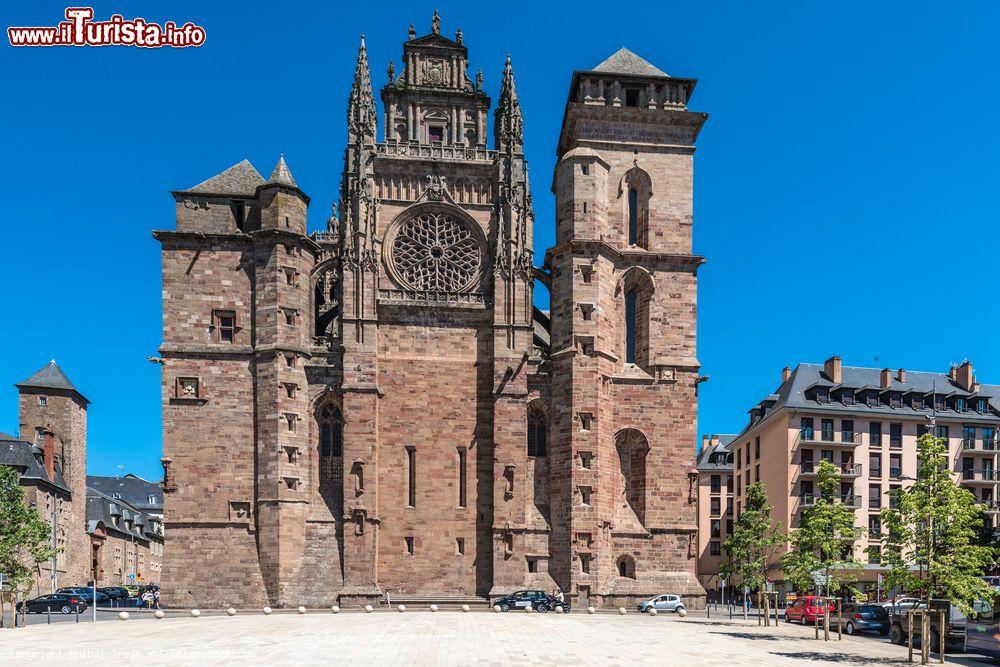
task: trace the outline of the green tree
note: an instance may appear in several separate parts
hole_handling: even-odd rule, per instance
[[[57,550],[51,546],[50,524],[42,520],[36,509],[26,504],[16,471],[10,466],[0,466],[0,572],[6,575],[5,587],[24,593],[29,591],[39,570],[39,565],[53,557]]]
[[[979,539],[983,521],[982,510],[972,493],[957,484],[950,471],[947,441],[927,433],[918,438],[918,466],[917,477],[913,484],[894,493],[895,507],[884,508],[880,515],[885,532],[881,541],[883,562],[890,570],[885,583],[891,587],[898,586],[907,591],[918,592],[926,602],[935,597],[946,597],[968,615],[976,599],[993,599],[993,590],[980,578],[993,563],[996,553],[992,546],[981,544]]]
[[[817,486],[820,494],[810,499],[812,504],[804,504],[798,528],[791,530],[787,538],[791,549],[780,559],[786,579],[800,591],[808,591],[821,584],[826,595],[835,594],[854,582],[863,564],[854,557],[853,545],[865,532],[855,525],[855,513],[839,495],[839,481],[840,469],[824,459],[817,468]]]
[[[720,574],[726,579],[734,593],[743,588],[754,590],[762,590],[766,582],[768,566],[784,539],[773,519],[773,507],[769,504],[766,486],[758,482],[747,487],[745,507],[734,525],[732,534],[723,544],[729,560],[720,566]]]

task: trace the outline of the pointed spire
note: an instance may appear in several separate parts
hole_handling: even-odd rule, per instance
[[[285,161],[282,153],[279,159],[267,182],[269,184],[278,184],[293,187],[298,187]]]
[[[64,390],[74,393],[86,402],[90,402],[81,394],[69,379],[53,358],[52,360],[27,379],[15,385],[18,389],[27,388],[34,388]]]
[[[435,9],[432,19],[432,30],[433,34],[440,34],[441,26],[441,18],[439,13],[437,9]]]
[[[495,118],[494,129],[495,139],[498,150],[505,150],[508,146],[519,147],[523,145],[523,119],[518,99],[511,60],[508,53],[506,60]]]
[[[372,90],[371,77],[364,35],[362,34],[358,51],[356,67],[352,89],[349,100],[348,117],[348,126],[349,134],[356,138],[367,137],[373,140],[375,135],[377,125],[376,108]]]

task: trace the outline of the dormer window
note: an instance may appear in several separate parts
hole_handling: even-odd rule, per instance
[[[966,399],[960,397],[955,399],[955,410],[958,412],[963,413],[967,411],[967,406]]]
[[[428,127],[428,139],[430,143],[439,143],[443,142],[444,138],[444,130],[443,126],[433,125]]]
[[[826,387],[818,387],[816,390],[816,401],[820,403],[829,403],[829,389]]]
[[[874,391],[869,391],[867,394],[866,402],[869,407],[877,406],[878,402],[878,393]]]
[[[901,408],[901,392],[890,392],[889,402],[891,408]]]
[[[845,405],[853,405],[855,402],[855,393],[853,389],[843,389],[842,392],[842,403]]]
[[[980,397],[977,401],[977,406],[976,410],[980,413],[988,413],[988,400]]]
[[[639,105],[640,90],[637,88],[625,88],[625,107],[638,107]]]
[[[936,410],[943,410],[945,407],[945,397],[941,395],[934,395],[934,406]]]
[[[915,393],[912,397],[912,408],[918,410],[922,409],[924,406],[924,401],[923,396]]]

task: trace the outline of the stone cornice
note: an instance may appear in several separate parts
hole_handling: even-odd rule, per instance
[[[151,235],[162,243],[169,240],[190,241],[207,241],[224,242],[249,245],[252,240],[251,236],[242,232],[230,234],[195,232],[190,232],[171,230],[154,230]]]
[[[703,255],[655,252],[637,248],[623,250],[602,239],[574,239],[548,248],[546,252],[546,265],[549,265],[549,257],[566,252],[572,253],[573,249],[595,249],[599,254],[619,261],[630,260],[638,260],[645,263],[654,262],[661,262],[674,263],[689,268],[695,273],[699,267],[708,261]]]

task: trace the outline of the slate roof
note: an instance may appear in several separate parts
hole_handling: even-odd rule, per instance
[[[721,434],[713,436],[718,438],[719,442],[717,445],[713,444],[703,448],[699,453],[697,459],[696,466],[698,470],[707,472],[714,471],[731,471],[733,467],[729,448],[731,444],[737,437],[735,434]]]
[[[248,160],[245,159],[238,163],[218,174],[182,192],[205,194],[248,196],[255,195],[257,186],[265,183],[264,179]]]
[[[75,393],[86,402],[90,402],[76,388],[58,365],[54,359],[48,363],[27,379],[15,385],[17,388],[47,388],[71,391]]]
[[[88,533],[93,533],[97,528],[98,524],[103,523],[106,531],[112,532],[142,540],[148,540],[155,536],[162,537],[156,533],[155,524],[160,524],[160,520],[122,500],[114,498],[88,485],[87,490],[87,527]],[[128,531],[126,522],[132,520],[132,530]],[[118,526],[114,525],[116,515],[118,519]]]
[[[123,500],[137,509],[150,512],[154,514],[162,514],[164,501],[161,482],[152,482],[131,474],[122,477],[108,476],[87,476],[87,486],[113,498],[117,495],[119,499]],[[155,495],[155,501],[151,503],[149,498]]]
[[[6,437],[0,439],[0,465],[6,465],[15,468],[22,480],[28,480],[34,482],[42,482],[70,493],[69,489],[58,465],[54,466],[54,472],[53,479],[50,479],[44,465],[41,449],[29,442]]]
[[[905,371],[905,382],[900,382],[894,370],[889,387],[881,388],[881,369],[877,368],[842,366],[841,383],[835,383],[826,375],[822,364],[799,364],[791,373],[789,379],[781,384],[778,389],[752,408],[751,413],[760,412],[743,431],[745,432],[764,419],[784,408],[836,413],[865,414],[905,417],[930,417],[931,408],[915,408],[904,400],[898,408],[882,403],[870,406],[858,396],[853,404],[846,405],[832,396],[828,403],[819,403],[809,390],[815,387],[828,387],[833,395],[840,389],[870,389],[878,391],[881,396],[889,392],[914,393],[925,395],[933,394],[949,397],[987,398],[989,413],[978,413],[971,409],[967,412],[957,412],[948,402],[945,408],[935,410],[936,417],[979,422],[984,420],[1000,423],[1000,385],[980,384],[978,393],[967,391],[950,378],[948,373]]]
[[[268,180],[267,184],[279,184],[297,188],[298,187],[286,163],[283,155],[281,155],[278,162]]]
[[[601,63],[595,67],[593,71],[598,72],[622,74],[637,76],[669,77],[669,75],[628,49],[623,47]]]

